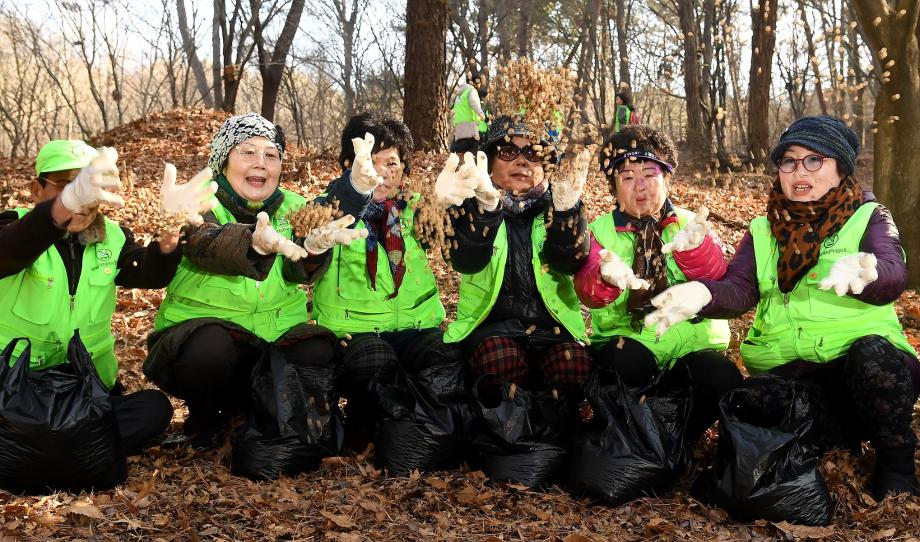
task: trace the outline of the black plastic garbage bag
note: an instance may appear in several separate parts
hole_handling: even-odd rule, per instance
[[[40,371],[29,371],[30,346],[29,344],[10,368],[15,344],[29,339],[15,339],[0,353],[0,487],[11,492],[35,494],[58,490],[75,491],[108,489],[124,482],[127,476],[127,466],[119,431],[107,388],[100,380],[88,352],[76,330],[68,345],[67,363]]]
[[[338,405],[339,396],[335,386],[336,376],[334,367],[310,367],[289,363],[277,348],[270,345],[252,371],[252,411],[247,421],[235,434],[232,443],[231,472],[257,480],[274,479],[281,475],[293,475],[317,468],[323,458],[340,454],[344,438],[343,416]]]
[[[574,418],[573,409],[567,400],[554,391],[529,392],[513,384],[504,383],[502,389],[502,400],[496,407],[482,405],[474,385],[474,397],[478,411],[478,433],[472,443],[473,452],[483,471],[492,479],[516,483],[531,487],[541,487],[549,484],[562,472],[567,455],[569,436],[571,432]]]
[[[644,495],[649,495],[670,485],[685,467],[687,457],[684,436],[692,405],[692,393],[688,371],[678,369],[662,373],[647,387],[630,389],[616,377],[613,384],[601,386],[596,375],[586,383],[586,394],[595,413],[592,428],[578,434],[573,440],[568,483],[573,491],[588,495],[613,507]]]
[[[816,417],[820,417],[823,406],[803,384],[770,375],[751,378],[724,396],[720,403],[720,435],[716,459],[712,468],[701,474],[692,491],[700,500],[725,509],[736,518],[743,520],[762,519],[809,525],[826,525],[832,521],[833,503],[822,477],[817,468],[821,451],[815,443],[821,436],[815,424]],[[785,409],[778,411],[764,407],[764,395],[787,397]]]
[[[378,423],[377,437],[375,443],[375,464],[395,475],[406,475],[414,470],[431,471],[455,469],[460,466],[468,444],[474,419],[466,390],[465,363],[459,362],[435,365],[420,371],[414,376],[400,371],[394,384],[378,384],[376,388],[382,416]]]

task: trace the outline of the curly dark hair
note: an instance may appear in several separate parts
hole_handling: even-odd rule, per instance
[[[342,131],[339,164],[343,171],[350,168],[355,157],[353,145],[351,141],[354,138],[363,138],[366,133],[370,133],[376,138],[372,153],[376,153],[383,149],[394,148],[398,150],[405,175],[410,173],[410,155],[414,148],[414,142],[411,132],[403,122],[388,114],[375,112],[364,112],[351,117]]]

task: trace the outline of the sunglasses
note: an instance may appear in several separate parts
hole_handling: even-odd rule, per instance
[[[497,146],[497,157],[503,161],[514,161],[521,153],[528,162],[539,162],[543,160],[542,152],[535,150],[532,145],[528,145],[522,148],[512,143],[508,143]]]
[[[801,159],[796,159],[792,157],[782,157],[777,164],[778,169],[782,172],[787,173],[791,173],[796,170],[800,161],[806,171],[813,172],[820,170],[823,165],[823,162],[826,158],[820,155],[815,154],[811,154]]]

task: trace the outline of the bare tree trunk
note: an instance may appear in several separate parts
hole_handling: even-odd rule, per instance
[[[404,120],[414,136],[417,148],[440,151],[444,148],[447,133],[446,44],[448,13],[446,0],[408,0],[406,11],[406,47]]]
[[[775,29],[777,17],[777,0],[763,0],[758,9],[752,9],[752,50],[748,96],[748,150],[753,161],[761,164],[766,162],[768,152],[771,144],[769,126],[769,105],[772,63],[775,45]]]
[[[874,113],[877,126],[874,148],[874,192],[882,203],[889,207],[899,227],[902,245],[908,257],[908,287],[915,288],[920,287],[920,222],[917,218],[917,203],[920,199],[920,184],[914,180],[920,168],[920,135],[916,129],[920,124],[920,4],[914,0],[896,0],[893,7],[885,0],[854,0],[853,5],[865,38],[874,57],[891,75],[883,78]]]
[[[213,6],[212,29],[212,72],[214,104],[223,104],[222,68],[221,45],[221,21],[225,19],[225,13],[224,0],[214,0]]]
[[[477,37],[479,45],[479,66],[481,70],[485,71],[489,63],[489,18],[493,4],[488,0],[479,0],[479,6],[477,16],[478,27],[477,32]]]
[[[529,58],[530,54],[530,13],[531,7],[528,0],[519,0],[517,9],[518,13],[518,25],[517,32],[518,44],[517,51],[519,56],[523,58]]]
[[[684,45],[684,55],[683,70],[686,101],[687,123],[686,137],[689,153],[696,159],[708,160],[708,151],[703,124],[703,114],[700,75],[698,36],[698,28],[694,11],[694,2],[690,0],[677,0],[676,4],[679,16],[680,29],[683,35]]]
[[[188,24],[184,0],[177,0],[176,4],[179,28],[182,38],[184,51],[188,62],[194,74],[198,91],[201,96],[204,103],[207,108],[213,108],[213,103],[211,93],[203,66],[197,55],[194,38]]]
[[[261,108],[261,115],[268,120],[274,120],[276,103],[287,58],[304,9],[305,0],[293,0],[290,5],[283,28],[275,43],[273,52],[269,54],[266,48],[262,32],[263,28],[260,24],[255,35],[257,48],[259,52],[259,68],[263,82]]]
[[[352,2],[352,7],[350,15],[346,9],[346,0],[335,0],[335,6],[337,11],[342,32],[344,55],[342,69],[342,75],[344,83],[345,119],[350,119],[355,113],[355,88],[353,83],[354,75],[354,42],[358,8],[356,0]]]
[[[814,76],[814,87],[820,110],[822,114],[827,114],[827,105],[823,90],[820,71],[810,24],[807,17],[805,4],[803,0],[798,0],[799,11],[801,21],[804,27],[804,33],[807,41],[808,53]]]
[[[625,0],[614,0],[617,35],[618,64],[619,68],[619,80],[621,88],[631,88],[631,82],[627,44],[627,37],[628,25]],[[624,83],[627,87],[622,87]]]
[[[865,75],[860,64],[857,38],[858,33],[856,28],[848,25],[847,33],[849,40],[847,60],[848,64],[848,86],[852,95],[851,99],[852,109],[852,127],[860,137],[860,141],[865,145],[866,137],[865,107],[863,101],[865,89],[868,84],[865,80]],[[849,20],[856,21],[855,11],[851,3],[847,12]]]

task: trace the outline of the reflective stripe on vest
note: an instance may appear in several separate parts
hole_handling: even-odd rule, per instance
[[[862,239],[877,203],[868,202],[859,207],[839,231],[822,242],[818,261],[796,285],[791,292],[784,294],[778,289],[776,276],[779,248],[766,217],[759,217],[751,222],[750,229],[753,238],[760,298],[753,323],[739,350],[750,373],[763,372],[797,359],[823,363],[845,356],[850,346],[856,339],[870,335],[881,335],[899,349],[916,355],[903,333],[893,304],[878,306],[862,302],[849,295],[837,296],[833,290],[825,291],[818,288],[821,280],[827,277],[833,264],[842,257],[859,252]]]
[[[389,299],[395,288],[388,256],[378,242],[377,257],[376,290],[371,287],[366,264],[366,239],[357,239],[347,246],[334,246],[330,266],[315,284],[313,295],[313,316],[318,324],[334,330],[340,338],[348,333],[380,332],[437,327],[444,320],[445,312],[440,300],[436,281],[428,261],[427,255],[414,236],[414,214],[420,195],[414,194],[400,216],[400,225],[405,245],[404,254],[406,269],[398,294]],[[355,228],[365,227],[363,221],[359,221]]]
[[[114,354],[114,337],[111,330],[111,322],[116,306],[116,293],[115,278],[119,271],[117,263],[126,239],[124,233],[116,222],[105,219],[105,240],[84,247],[80,277],[73,299],[69,293],[69,281],[64,262],[55,246],[49,247],[29,267],[17,274],[0,279],[0,302],[4,315],[0,320],[0,344],[5,346],[15,337],[29,337],[32,343],[30,366],[34,371],[65,363],[68,345],[74,330],[78,329],[102,382],[109,388],[114,384],[117,373],[117,361]],[[14,350],[13,362],[26,347],[22,341]],[[29,209],[14,209],[21,218]]]
[[[474,274],[465,274],[461,275],[460,297],[457,309],[457,319],[450,324],[444,338],[444,342],[448,343],[460,341],[470,334],[488,315],[495,303],[501,287],[508,258],[508,237],[506,225],[503,221],[497,233],[493,248],[493,257],[484,269]],[[534,218],[531,232],[532,248],[532,263],[537,286],[543,301],[550,314],[565,327],[576,340],[586,342],[586,331],[571,276],[558,273],[545,266],[542,260],[542,250],[546,235],[544,213]]]
[[[679,358],[691,352],[708,349],[726,350],[730,339],[730,329],[726,320],[702,320],[697,323],[686,321],[671,327],[657,340],[653,328],[643,327],[639,333],[631,327],[631,316],[627,309],[628,290],[622,292],[617,299],[605,307],[591,310],[593,333],[591,337],[593,345],[603,345],[618,337],[627,337],[643,344],[655,355],[659,367],[670,367]],[[628,266],[632,267],[636,237],[633,232],[616,232],[613,213],[607,213],[591,223],[589,227],[596,240],[602,247],[615,254]],[[696,215],[692,211],[674,207],[678,220],[664,227],[662,231],[662,243],[670,242],[678,231]],[[686,277],[677,264],[672,254],[666,254],[667,283],[671,285],[687,281]]]
[[[241,276],[220,275],[203,272],[184,256],[175,275],[169,285],[155,321],[155,329],[160,330],[194,318],[211,317],[224,319],[239,325],[267,341],[274,341],[292,327],[307,321],[306,294],[298,284],[284,279],[282,271],[284,258],[277,254],[266,280],[260,281]],[[288,212],[306,204],[304,197],[283,189],[284,200],[272,218],[272,226],[284,237],[291,238],[293,233],[292,227],[285,217]],[[212,211],[221,224],[235,222],[233,215],[221,205]]]

